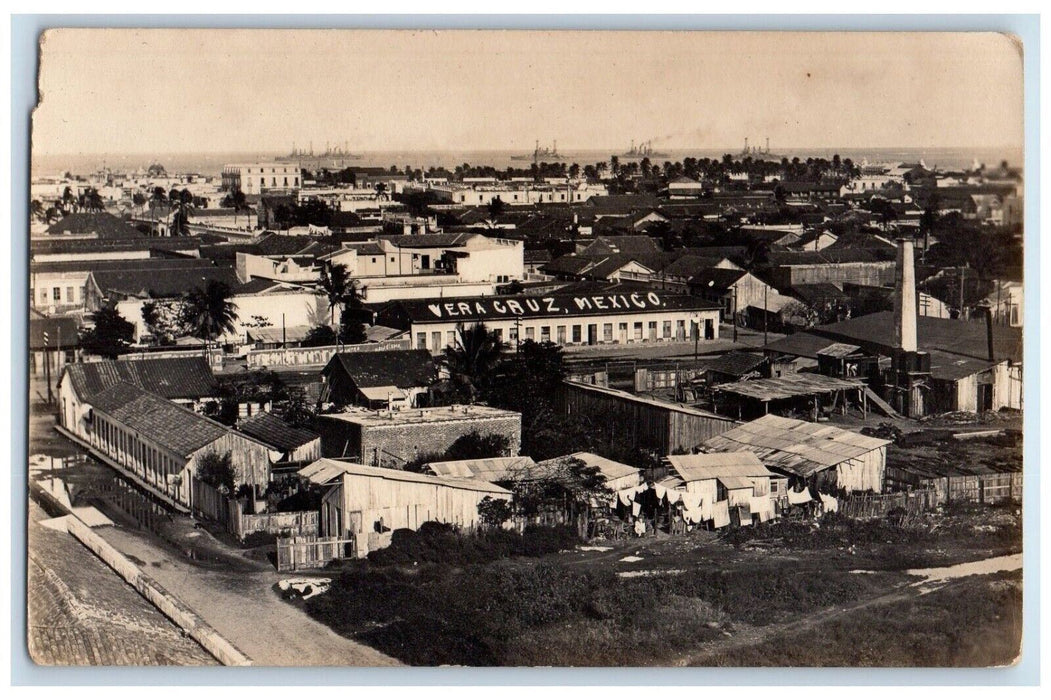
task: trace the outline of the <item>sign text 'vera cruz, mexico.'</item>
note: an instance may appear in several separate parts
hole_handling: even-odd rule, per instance
[[[663,306],[660,296],[654,292],[640,293],[563,297],[522,297],[515,299],[488,299],[427,304],[427,309],[437,318],[449,318],[483,316],[562,315],[584,312],[611,311],[653,310]]]

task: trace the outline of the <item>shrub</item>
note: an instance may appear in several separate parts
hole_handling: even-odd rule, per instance
[[[196,472],[197,478],[209,485],[228,494],[233,492],[236,475],[232,463],[231,452],[221,454],[211,451],[202,455],[198,461]]]
[[[393,531],[391,543],[387,548],[368,553],[370,563],[381,565],[436,563],[460,566],[487,562],[515,556],[538,557],[571,548],[580,541],[574,529],[568,526],[528,526],[522,534],[502,529],[493,529],[472,534],[460,532],[450,525],[433,522],[423,523],[418,531],[403,529]]]

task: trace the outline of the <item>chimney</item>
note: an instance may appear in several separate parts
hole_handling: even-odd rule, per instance
[[[894,300],[895,326],[895,339],[898,349],[908,352],[915,352],[917,348],[917,306],[913,257],[913,240],[899,237],[896,271],[896,284]]]

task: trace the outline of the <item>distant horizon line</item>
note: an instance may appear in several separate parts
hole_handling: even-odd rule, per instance
[[[864,145],[860,146],[832,146],[816,145],[771,147],[772,151],[860,150],[1025,150],[1025,144],[995,144],[991,145],[903,145],[881,146]],[[178,156],[183,155],[218,155],[236,153],[285,154],[283,149],[245,149],[206,150],[182,150],[79,152],[43,152],[30,154],[49,157],[68,156],[149,156],[158,154]],[[350,149],[349,154],[374,154],[411,152],[426,153],[449,153],[462,152],[495,153],[519,152],[521,148],[451,147],[447,148],[390,148],[382,149],[368,148]],[[738,146],[654,146],[655,150],[661,148],[673,151],[721,151],[735,155],[742,155]],[[561,155],[571,154],[575,151],[592,153],[610,150],[612,155],[617,155],[616,151],[624,148],[623,146],[586,148],[566,147]],[[315,153],[314,158],[325,154]]]

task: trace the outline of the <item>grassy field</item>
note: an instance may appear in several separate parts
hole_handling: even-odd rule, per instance
[[[1020,551],[1019,517],[1015,508],[955,509],[903,528],[884,521],[858,523],[832,517],[818,524],[786,522],[724,536],[705,533],[621,542],[597,549],[575,547],[547,534],[538,540],[543,546],[516,544],[504,537],[480,544],[438,532],[442,546],[430,546],[416,538],[371,562],[352,562],[336,573],[330,591],[304,602],[308,613],[341,633],[412,665],[516,665],[983,665],[1007,663],[1017,654],[1021,591],[1009,574],[956,580],[928,593],[906,569],[977,560]]]

